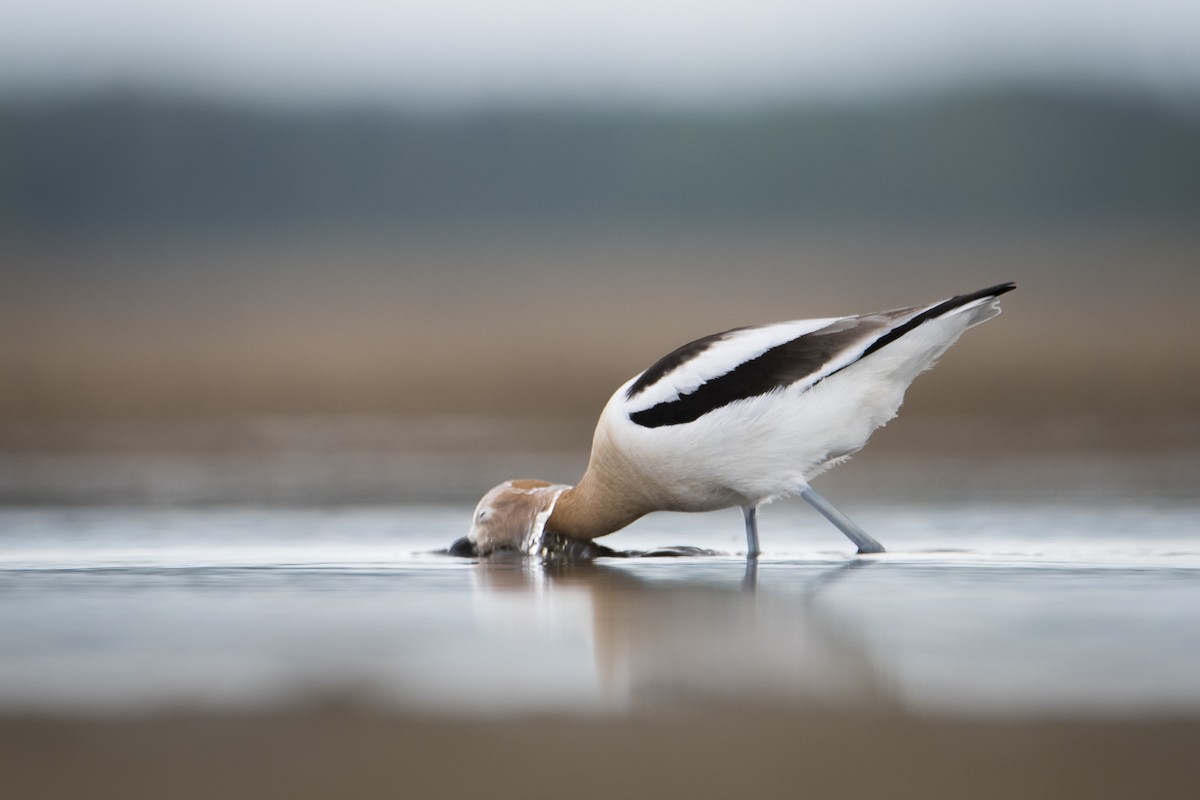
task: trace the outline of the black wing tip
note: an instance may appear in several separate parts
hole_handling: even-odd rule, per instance
[[[1011,291],[1016,289],[1017,285],[1015,281],[1009,281],[992,286],[961,297],[966,301],[988,297],[997,297]]]
[[[1009,281],[970,293],[959,295],[937,304],[917,314],[899,326],[894,328],[876,340],[864,350],[860,359],[866,357],[924,323],[942,316],[970,303],[981,300],[992,299],[1015,289],[1017,283]]]
[[[1017,288],[1016,282],[1009,281],[973,292],[955,296],[928,309],[917,316],[910,323],[918,320],[922,322],[943,315],[963,306],[978,300],[992,299],[1000,296]]]

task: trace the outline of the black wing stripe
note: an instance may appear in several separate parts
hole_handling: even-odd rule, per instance
[[[725,374],[706,382],[691,393],[631,414],[630,419],[640,426],[651,428],[688,423],[726,405],[783,388],[810,375],[817,374],[839,355],[873,333],[887,327],[889,317],[899,311],[859,318],[849,325],[843,320],[774,347]],[[854,360],[823,376],[814,385],[878,350],[928,321],[976,300],[998,296],[1016,288],[1015,283],[1010,282],[952,298],[916,315],[897,326],[888,329],[866,347]],[[659,361],[632,386],[626,396],[631,398],[672,370],[698,356],[732,331],[727,331],[685,345]]]
[[[643,373],[638,379],[626,392],[626,399],[631,399],[660,380],[664,376],[692,360],[729,335],[746,328],[737,328],[709,335],[683,345],[662,358]]]
[[[856,341],[860,341],[872,330],[861,325],[846,327],[843,320],[771,348],[755,358],[744,362],[729,372],[706,382],[691,393],[631,414],[630,419],[640,426],[652,428],[691,422],[712,411],[740,400],[764,394],[791,384],[819,371]]]

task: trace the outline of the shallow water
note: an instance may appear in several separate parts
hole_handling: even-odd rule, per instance
[[[549,710],[614,712],[687,703],[692,698],[991,715],[1081,713],[1198,713],[1200,707],[1200,504],[1158,503],[865,506],[845,508],[890,551],[858,559],[838,532],[798,502],[765,508],[759,523],[765,555],[754,568],[743,560],[740,512],[651,516],[605,541],[617,549],[696,544],[728,555],[600,561],[558,568],[508,559],[483,563],[433,554],[463,532],[470,506],[298,508],[33,507],[0,509],[0,710],[134,711],[171,706],[253,707],[332,692],[397,707],[470,714]]]

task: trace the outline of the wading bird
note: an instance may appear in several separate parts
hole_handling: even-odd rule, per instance
[[[620,387],[607,403],[596,427],[587,471],[575,487],[534,480],[510,480],[488,491],[477,506],[469,536],[469,549],[480,556],[502,549],[538,554],[547,535],[586,542],[613,532],[652,511],[702,512],[737,506],[743,508],[748,558],[760,554],[756,509],[776,498],[798,494],[838,528],[864,553],[882,552],[884,547],[809,486],[811,479],[861,450],[872,433],[896,415],[908,386],[970,327],[1000,313],[997,297],[1015,288],[1015,283],[1005,283],[929,305],[854,316],[794,321],[739,328],[707,336],[678,348]]]

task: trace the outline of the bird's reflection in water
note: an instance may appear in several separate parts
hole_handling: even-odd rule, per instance
[[[829,587],[871,563],[857,560],[814,574],[805,569],[807,584],[802,592],[762,590],[758,571],[774,566],[717,559],[681,559],[670,564],[613,559],[550,562],[501,555],[481,560],[476,567],[476,596],[485,624],[508,628],[537,626],[542,634],[585,637],[593,651],[594,674],[580,677],[580,692],[600,693],[605,705],[614,708],[683,705],[695,700],[875,708],[895,706],[898,702],[891,682],[882,675],[855,631],[822,600]],[[680,576],[702,564],[702,574],[693,578]]]

